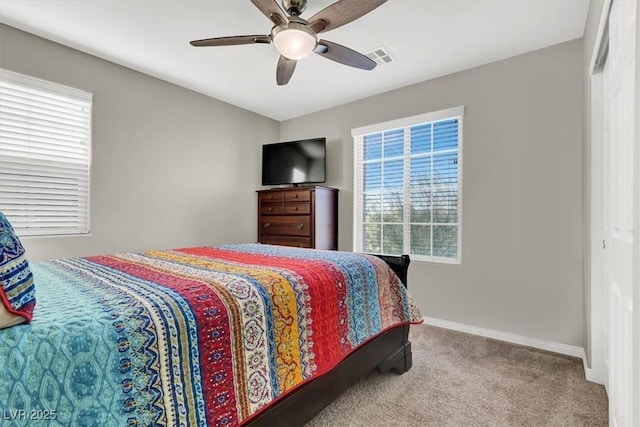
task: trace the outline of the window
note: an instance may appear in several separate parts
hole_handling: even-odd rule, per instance
[[[10,220],[19,236],[42,235],[80,234],[89,232],[89,192],[92,95],[82,91],[0,69],[0,208]]]
[[[460,262],[462,123],[464,107],[456,107],[440,111],[351,130],[355,145],[354,155],[354,250],[373,253],[398,254],[409,253],[413,259],[456,263]]]

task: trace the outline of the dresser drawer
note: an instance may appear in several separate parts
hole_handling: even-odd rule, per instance
[[[284,204],[284,215],[305,215],[310,214],[311,210],[310,202],[288,202]]]
[[[310,237],[301,237],[279,236],[265,236],[261,239],[260,243],[276,245],[291,246],[305,248],[312,248],[311,239]]]
[[[261,203],[277,202],[281,202],[283,197],[281,191],[271,191],[269,192],[260,193],[259,195],[259,199]]]
[[[282,203],[262,203],[260,209],[260,214],[263,215],[281,215],[283,212],[283,208]]]
[[[265,216],[260,218],[260,236],[275,236],[279,235],[290,236],[311,236],[310,216],[287,216],[275,217]]]
[[[291,190],[284,192],[284,202],[311,201],[311,191],[307,189],[302,189],[300,190]]]

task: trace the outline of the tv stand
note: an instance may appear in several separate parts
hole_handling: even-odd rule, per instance
[[[258,242],[269,244],[321,249],[337,250],[338,218],[338,189],[314,185],[301,187],[279,188],[258,191]]]

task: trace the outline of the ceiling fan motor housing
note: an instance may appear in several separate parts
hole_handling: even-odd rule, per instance
[[[307,0],[282,0],[282,3],[285,10],[291,15],[297,16],[301,14],[306,8]]]

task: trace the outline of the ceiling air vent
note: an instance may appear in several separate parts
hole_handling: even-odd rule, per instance
[[[365,53],[365,55],[375,62],[378,66],[387,64],[395,61],[395,60],[384,47],[380,47]]]

